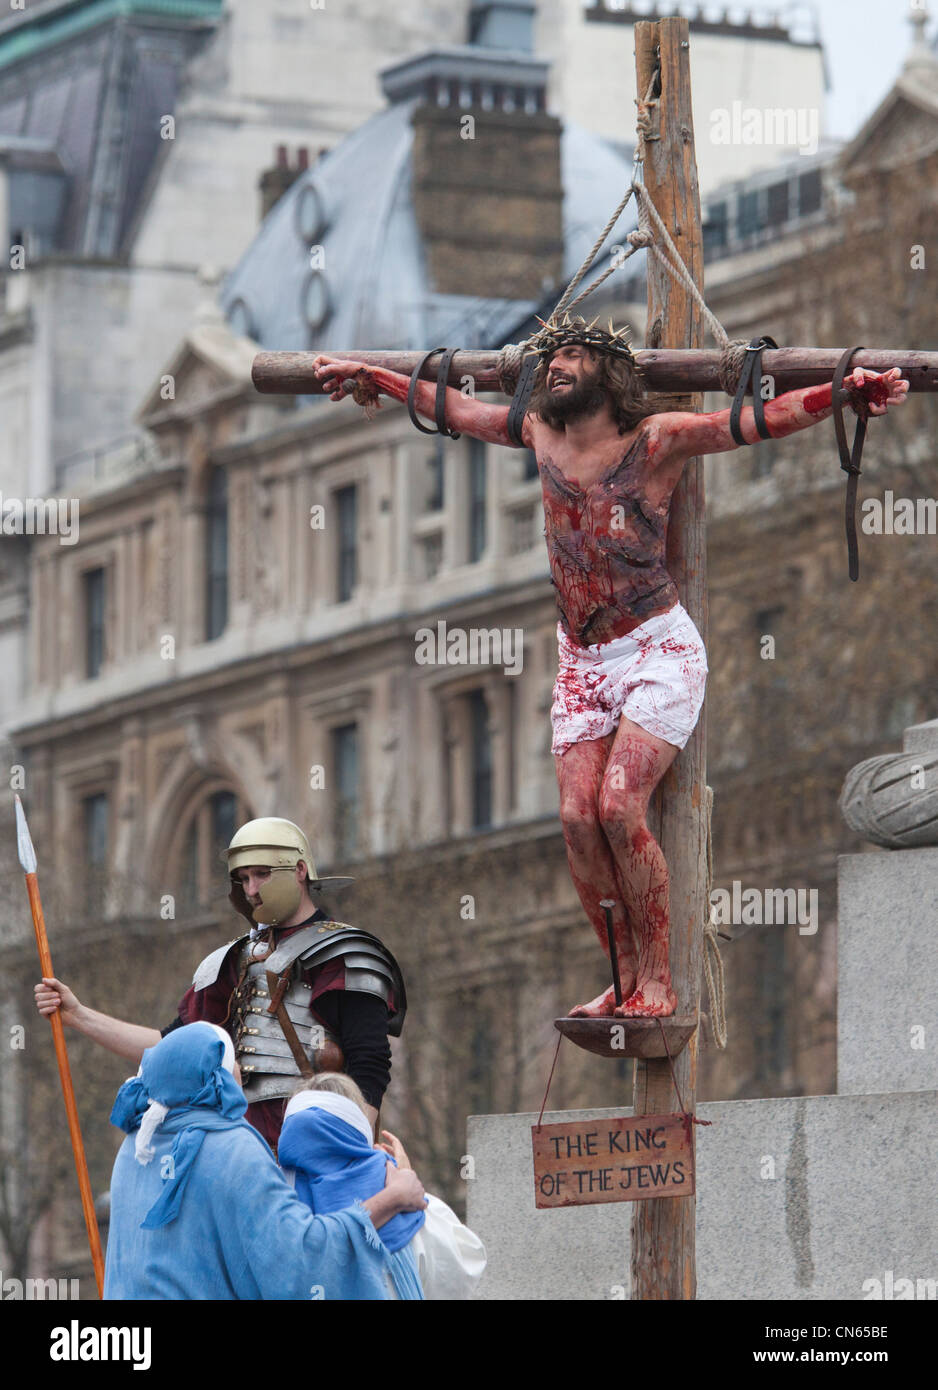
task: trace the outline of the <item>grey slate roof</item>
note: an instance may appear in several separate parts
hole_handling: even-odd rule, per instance
[[[411,194],[412,113],[416,99],[393,104],[352,133],[295,182],[269,213],[252,244],[223,284],[220,304],[238,332],[245,332],[266,350],[289,350],[435,346],[444,343],[469,347],[501,344],[542,302],[437,294],[428,289],[425,259]],[[564,199],[565,281],[576,269],[631,180],[632,161],[598,136],[567,123],[560,140]],[[318,331],[312,332],[304,316],[304,295],[311,273],[308,245],[301,239],[297,224],[299,202],[310,184],[319,191],[325,210],[325,226],[315,243],[323,248],[323,274],[332,310]],[[635,225],[631,204],[615,233],[618,241]],[[545,285],[545,299],[557,288]]]
[[[218,0],[99,0],[86,4],[49,3],[0,16],[0,154],[18,149],[23,166],[25,141],[39,142],[57,155],[61,171],[40,192],[27,186],[35,168],[12,167],[13,232],[32,232],[41,254],[53,250],[91,258],[125,258],[129,253],[136,221],[156,165],[167,144],[160,136],[161,118],[174,112],[188,60],[211,34],[222,9]]]

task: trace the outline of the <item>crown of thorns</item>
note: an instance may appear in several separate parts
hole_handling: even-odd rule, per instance
[[[637,365],[630,346],[628,325],[616,330],[610,319],[608,330],[596,327],[598,319],[589,324],[581,318],[571,318],[567,314],[562,321],[539,321],[542,325],[541,331],[528,339],[527,350],[538,354],[544,363],[559,349],[569,346],[582,346],[622,358],[633,366]]]

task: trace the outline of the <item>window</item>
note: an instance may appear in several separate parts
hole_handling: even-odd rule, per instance
[[[514,555],[524,553],[530,550],[536,542],[536,512],[534,508],[515,508],[508,514],[509,524],[509,554]]]
[[[790,648],[790,631],[785,604],[759,609],[755,615],[758,644],[750,696],[751,715],[757,729],[772,728],[775,736],[783,746],[788,743],[792,712],[785,654]],[[771,644],[764,641],[771,638]]]
[[[85,653],[85,673],[88,678],[96,678],[99,674],[104,661],[105,651],[105,571],[102,567],[85,572],[84,582],[86,646]]]
[[[223,791],[213,794],[209,801],[211,834],[210,856],[214,864],[217,860],[218,855],[228,847],[237,827],[237,799],[232,792]]]
[[[703,237],[705,254],[720,251],[726,247],[728,238],[728,209],[725,201],[711,205],[707,210],[707,219],[703,227]]]
[[[750,450],[750,456],[748,460],[750,468],[750,475],[754,480],[768,476],[773,472],[778,456],[773,450],[761,450],[757,445]]]
[[[778,1087],[782,1077],[791,1064],[789,1024],[785,1002],[789,973],[786,967],[785,932],[778,930],[770,930],[762,935],[757,956],[759,966],[756,977],[760,982],[758,989],[758,1024],[755,1035],[754,1073],[761,1085]]]
[[[737,225],[738,235],[743,238],[753,235],[760,229],[761,223],[759,212],[759,192],[747,192],[739,195],[737,209]]]
[[[776,226],[787,222],[789,215],[789,186],[786,181],[771,185],[768,189],[768,221],[770,225]]]
[[[424,539],[421,544],[423,578],[430,581],[438,574],[442,566],[443,552],[443,536],[438,533]]]
[[[489,827],[492,821],[492,752],[487,703],[484,691],[476,689],[469,697],[471,736],[472,800],[472,828],[477,829]]]
[[[817,169],[802,175],[798,178],[799,200],[799,215],[806,216],[821,209],[822,203],[822,188],[821,171]]]
[[[444,481],[444,450],[442,440],[438,440],[434,450],[427,460],[427,466],[429,477],[429,483],[425,511],[432,512],[442,510],[445,498]]]
[[[470,1113],[483,1114],[490,1113],[494,1107],[494,1073],[497,1051],[492,1020],[480,997],[482,991],[473,991],[474,1003],[465,1016],[474,1020],[469,1040],[467,1063],[466,1090]]]
[[[780,605],[757,610],[755,616],[755,625],[758,635],[770,634],[778,625],[786,610],[784,605]]]
[[[219,790],[206,797],[199,805],[192,816],[182,843],[180,889],[183,911],[190,912],[205,908],[223,892],[225,883],[224,872],[219,856],[227,847],[238,825],[244,823],[250,816],[235,794],[228,790]]]
[[[227,475],[222,467],[214,467],[210,476],[207,500],[206,523],[206,606],[205,637],[210,641],[220,636],[227,625],[228,617],[228,508]]]
[[[91,913],[100,913],[104,906],[108,856],[108,798],[106,793],[98,793],[84,798],[82,804],[84,840],[85,878],[86,889],[85,898],[86,910]]]
[[[332,742],[334,782],[336,788],[335,811],[335,853],[337,859],[354,853],[358,847],[359,789],[359,748],[358,727],[355,723],[335,728],[332,733]]]
[[[469,460],[470,470],[469,487],[470,491],[469,510],[469,563],[479,562],[484,553],[486,544],[486,502],[487,498],[486,475],[486,448],[484,442],[477,440],[470,440],[470,449]]]
[[[358,581],[357,515],[357,489],[354,484],[336,491],[335,499],[338,521],[337,602],[344,602],[350,600]]]

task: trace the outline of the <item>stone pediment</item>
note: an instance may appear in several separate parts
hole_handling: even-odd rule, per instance
[[[188,415],[201,404],[208,405],[221,394],[240,387],[251,388],[251,366],[258,346],[250,340],[233,334],[224,322],[197,323],[186,336],[137,411],[137,419],[145,426],[165,421],[167,417],[176,413]]]
[[[903,78],[898,82],[843,152],[841,159],[842,177],[847,184],[866,178],[877,169],[887,169],[926,157],[938,148],[938,86],[933,89],[917,79]]]

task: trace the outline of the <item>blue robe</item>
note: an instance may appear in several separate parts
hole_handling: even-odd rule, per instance
[[[161,1163],[170,1154],[175,1136],[155,1134],[155,1158],[144,1168],[134,1158],[134,1136],[126,1138],[115,1163],[111,1187],[112,1219],[108,1239],[104,1299],[229,1300],[382,1300],[390,1297],[385,1275],[390,1257],[361,1203],[341,1213],[314,1217],[289,1186],[262,1139],[248,1127],[206,1134],[189,1179],[180,1213],[172,1223],[148,1230],[140,1225],[161,1194]]]
[[[263,1138],[241,1118],[247,1103],[232,1077],[221,1066],[222,1044],[203,1023],[176,1030],[144,1056],[139,1075],[120,1088],[111,1120],[129,1132],[115,1161],[111,1187],[111,1216],[105,1270],[104,1299],[167,1300],[384,1300],[390,1297],[391,1257],[360,1201],[335,1214],[314,1216],[292,1191]],[[136,1133],[150,1099],[172,1107],[152,1137],[153,1157],[144,1165],[135,1158]]]
[[[379,1194],[385,1185],[388,1164],[397,1164],[383,1152],[376,1152],[355,1127],[336,1116],[314,1107],[286,1117],[278,1146],[278,1156],[283,1167],[293,1177],[297,1194],[313,1213],[332,1213]],[[425,1211],[399,1213],[382,1227],[379,1236],[388,1253],[389,1265],[397,1296],[403,1300],[422,1300],[424,1296],[410,1242],[425,1222]]]

